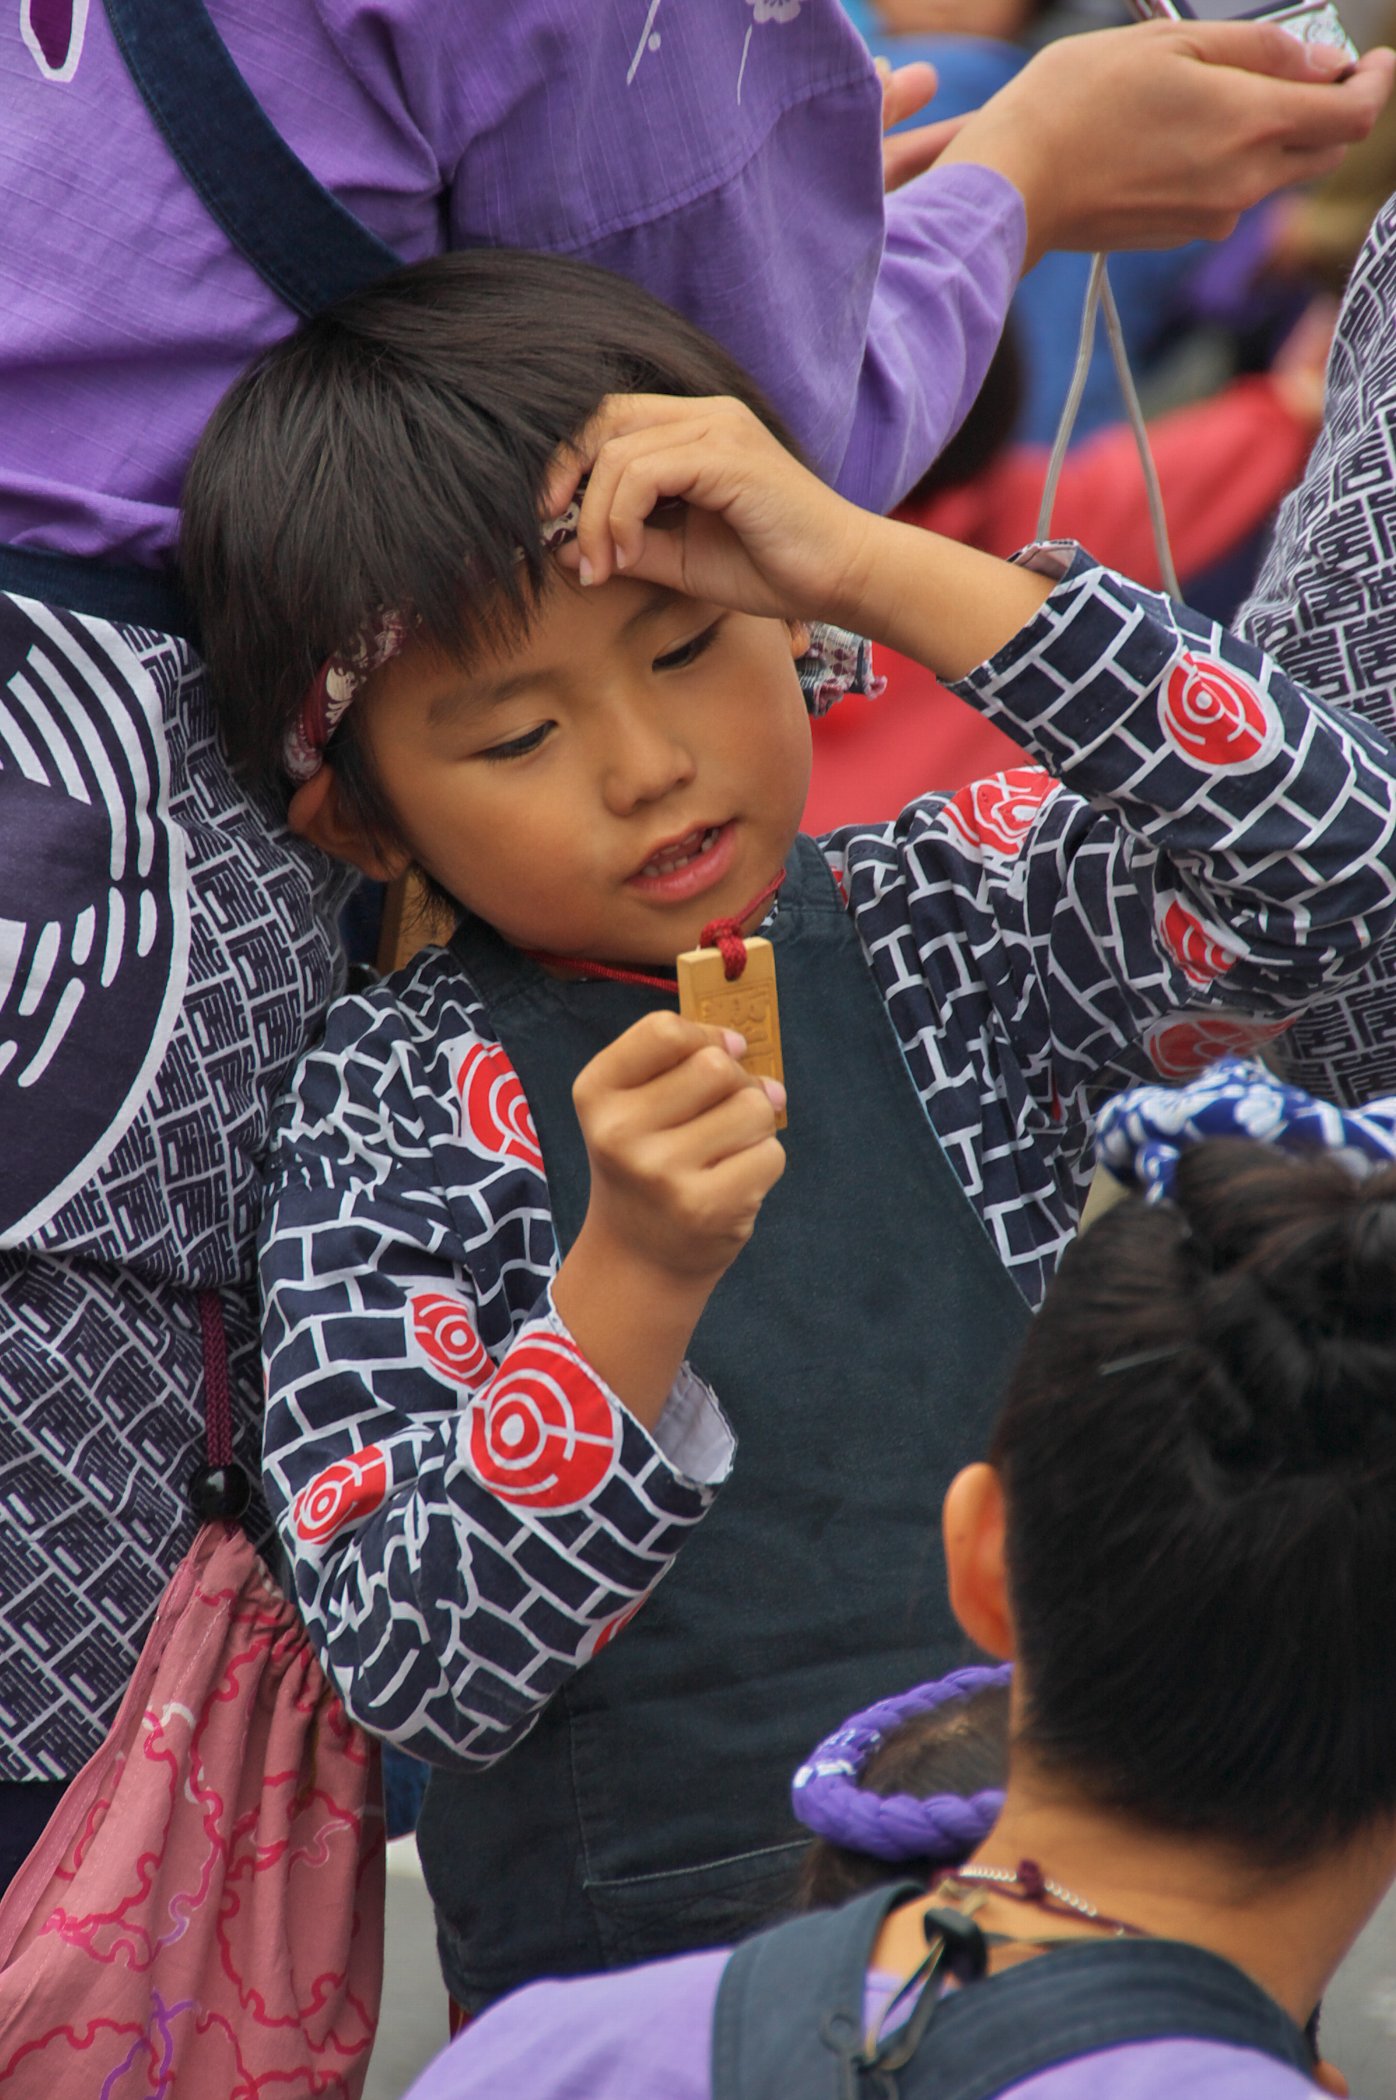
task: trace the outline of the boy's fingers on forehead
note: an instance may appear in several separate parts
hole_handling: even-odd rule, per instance
[[[540,515],[545,524],[562,514],[580,491],[586,477],[589,458],[582,435],[575,444],[565,444],[559,447],[546,478],[540,504]]]
[[[705,411],[709,414],[729,404],[724,396],[699,397],[635,393],[608,395],[579,436],[577,446],[591,464],[601,447],[608,439],[659,425],[685,420]]]

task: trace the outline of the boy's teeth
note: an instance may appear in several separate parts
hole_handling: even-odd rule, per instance
[[[671,851],[656,856],[647,864],[642,872],[648,878],[676,871],[710,850],[718,835],[719,826],[704,830],[698,843],[692,850],[680,852]]]

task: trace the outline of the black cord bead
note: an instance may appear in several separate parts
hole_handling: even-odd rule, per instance
[[[252,1485],[248,1472],[235,1460],[225,1466],[202,1466],[191,1477],[188,1490],[191,1507],[201,1522],[238,1519],[245,1513],[251,1501]]]

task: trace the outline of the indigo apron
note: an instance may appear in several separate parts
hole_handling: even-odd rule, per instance
[[[716,1288],[690,1345],[689,1362],[712,1385],[739,1437],[734,1472],[664,1580],[615,1642],[574,1676],[515,1750],[483,1773],[433,1772],[419,1831],[451,1991],[469,2009],[536,1975],[622,1965],[740,1936],[781,1910],[806,1843],[789,1810],[789,1781],[807,1750],[849,1712],[963,1661],[966,1646],[948,1611],[939,1539],[940,1499],[956,1470],[983,1454],[1003,1375],[1029,1316],[927,1122],[847,911],[815,843],[797,839],[773,926],[789,1109],[786,1175],[766,1199],[752,1240]],[[588,1204],[588,1166],[570,1092],[580,1067],[665,996],[637,986],[553,979],[472,919],[452,944],[517,1071],[537,1125],[561,1253],[574,1241]]]

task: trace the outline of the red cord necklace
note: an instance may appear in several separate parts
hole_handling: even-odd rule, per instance
[[[746,966],[746,943],[742,930],[744,924],[774,898],[786,876],[783,869],[736,914],[708,921],[699,934],[699,948],[716,947],[722,958],[725,978],[732,982],[741,976]],[[541,965],[572,972],[583,978],[634,984],[678,997],[677,977],[640,972],[589,960],[554,954],[547,951],[525,950],[525,957]]]

